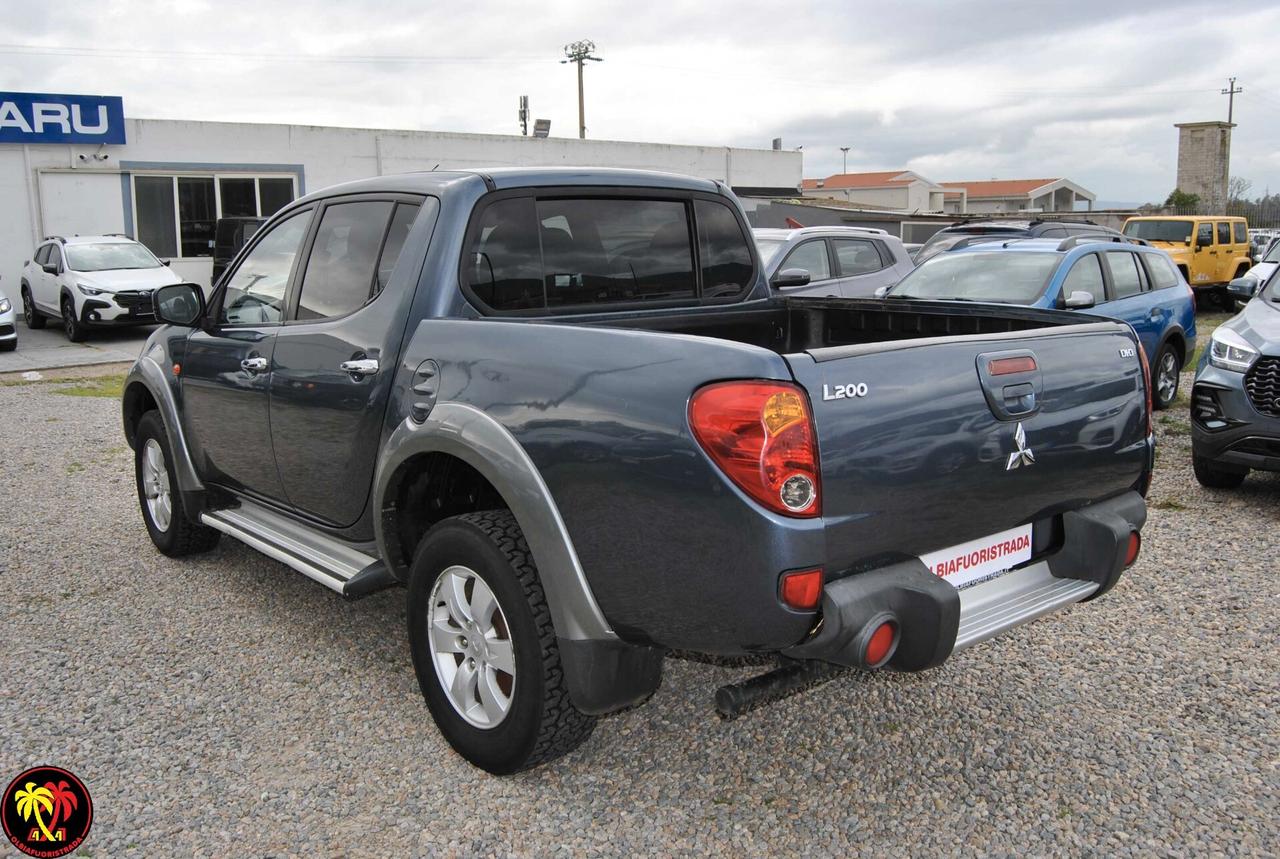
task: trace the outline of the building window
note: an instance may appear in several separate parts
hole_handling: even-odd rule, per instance
[[[217,219],[227,217],[269,217],[293,200],[296,194],[295,178],[291,176],[215,175],[136,175],[132,177],[135,214],[134,222],[137,239],[158,256],[166,258],[212,257]]]

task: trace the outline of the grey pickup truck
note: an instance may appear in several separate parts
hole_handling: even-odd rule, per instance
[[[722,184],[681,176],[603,169],[501,169],[378,177],[330,188],[298,200],[273,216],[238,254],[207,301],[199,286],[178,283],[155,292],[156,329],[125,381],[122,425],[135,457],[141,516],[158,550],[173,557],[210,549],[225,533],[350,598],[405,585],[409,642],[420,687],[440,731],[464,758],[493,773],[511,773],[563,755],[587,739],[598,716],[638,704],[658,689],[667,652],[776,657],[776,669],[715,691],[716,710],[730,718],[848,668],[920,671],[1009,628],[1108,591],[1137,556],[1153,459],[1149,384],[1138,341],[1129,325],[1065,312],[905,300],[786,299],[771,293],[740,205]]]

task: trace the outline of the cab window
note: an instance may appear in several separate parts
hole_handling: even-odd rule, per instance
[[[1247,228],[1245,222],[1238,222],[1233,222],[1234,242],[1238,244],[1243,244],[1247,242]]]
[[[1232,244],[1230,222],[1217,222],[1217,243],[1221,245]]]
[[[1064,282],[1061,292],[1063,300],[1069,297],[1073,292],[1080,291],[1086,292],[1092,295],[1095,304],[1103,304],[1106,300],[1104,279],[1102,274],[1100,260],[1097,254],[1088,254],[1080,259],[1073,265]]]
[[[870,240],[860,239],[832,239],[841,277],[847,277],[861,275],[881,271],[886,265],[877,247],[877,243]]]
[[[779,272],[791,269],[801,269],[809,272],[811,282],[815,282],[830,279],[831,273],[825,240],[817,239],[802,243],[791,252],[779,268]]]
[[[1135,254],[1123,251],[1108,251],[1106,255],[1112,278],[1112,283],[1115,299],[1121,299],[1139,294],[1142,290],[1142,281]]]
[[[272,227],[243,259],[227,283],[219,314],[220,324],[277,324],[282,321],[284,313],[284,299],[293,265],[309,226],[311,211],[307,210],[293,215]]]
[[[694,207],[697,222],[704,297],[713,298],[739,295],[750,286],[754,267],[750,252],[750,244],[732,210],[722,203],[696,199]]]

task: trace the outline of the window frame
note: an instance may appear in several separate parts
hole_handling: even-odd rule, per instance
[[[827,258],[828,272],[827,277],[811,279],[809,285],[820,284],[839,279],[837,264],[829,237],[819,236],[820,237],[805,238],[798,242],[789,250],[777,269],[777,274],[787,269],[787,263],[798,250],[808,244],[822,244]]]
[[[390,226],[399,203],[406,203],[418,206],[420,214],[428,195],[404,193],[392,193],[372,192],[332,196],[316,201],[311,222],[305,235],[287,285],[284,300],[284,314],[280,324],[285,326],[302,325],[319,325],[349,318],[373,304],[387,289],[372,291],[377,277],[377,265],[385,248]],[[371,275],[370,286],[370,296],[358,307],[342,315],[317,318],[299,319],[297,313],[305,274],[325,212],[332,206],[362,202],[384,202],[390,204]],[[269,225],[265,224],[257,231],[261,232]],[[281,209],[281,215],[288,210]]]
[[[870,237],[856,236],[828,236],[829,258],[834,264],[833,270],[837,279],[844,279],[874,275],[882,272],[893,264],[890,253],[884,243]],[[880,267],[870,271],[850,273],[845,273],[836,248],[835,243],[840,241],[855,242],[866,242],[876,253],[880,261]]]
[[[298,175],[290,172],[230,171],[205,172],[191,171],[141,170],[129,172],[130,207],[135,241],[139,223],[138,195],[136,185],[137,178],[170,178],[173,197],[173,223],[175,230],[177,255],[163,255],[152,251],[158,258],[185,261],[211,260],[216,249],[211,247],[209,256],[182,256],[181,224],[178,179],[212,179],[214,188],[215,235],[217,220],[226,217],[241,217],[224,215],[221,198],[221,179],[254,179],[254,194],[257,217],[262,218],[260,179],[289,179],[292,185],[293,196],[289,203],[265,219],[270,221],[276,214],[284,212],[298,199]]]
[[[632,186],[571,186],[551,185],[491,191],[476,202],[471,211],[463,237],[457,268],[457,284],[463,298],[484,317],[549,318],[596,315],[684,307],[724,306],[742,302],[756,289],[761,273],[760,257],[749,227],[739,208],[731,204],[723,195],[705,191],[657,187],[643,188]],[[687,219],[694,279],[694,297],[661,301],[632,301],[609,304],[582,304],[551,307],[544,303],[541,307],[504,310],[492,308],[477,295],[468,282],[467,273],[468,250],[476,240],[485,213],[491,205],[511,198],[532,198],[535,209],[539,199],[635,199],[683,203]],[[700,236],[694,202],[699,199],[715,202],[727,207],[737,222],[752,261],[752,270],[746,287],[737,295],[703,298],[703,271]],[[545,273],[539,260],[540,277],[545,281]]]

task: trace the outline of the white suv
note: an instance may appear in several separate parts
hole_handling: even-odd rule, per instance
[[[67,337],[74,342],[84,341],[90,328],[155,323],[150,295],[158,287],[183,281],[144,246],[123,235],[48,237],[38,246],[34,258],[23,266],[20,289],[25,321],[30,329],[44,328],[47,316],[61,318]]]

